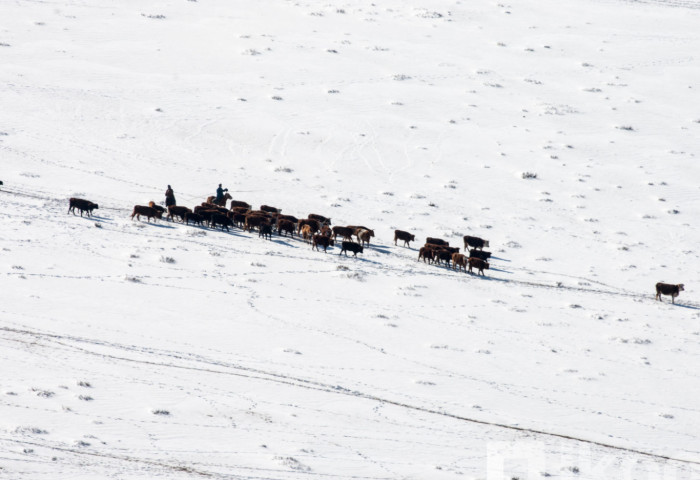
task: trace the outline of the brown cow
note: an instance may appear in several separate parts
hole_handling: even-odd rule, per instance
[[[80,212],[81,218],[84,211],[88,217],[92,215],[92,210],[98,209],[98,205],[90,201],[82,199],[76,198],[69,198],[69,208],[67,213],[73,212],[74,216],[76,207]]]
[[[265,212],[278,214],[281,213],[281,209],[278,209],[278,208],[265,205],[262,205],[260,208],[261,211],[265,211]]]
[[[401,240],[404,241],[404,246],[408,246],[410,249],[410,243],[411,241],[415,241],[415,235],[409,233],[405,231],[399,230],[395,230],[394,241],[395,241],[395,245],[397,245],[397,240]]]
[[[357,237],[360,242],[364,247],[365,244],[369,245],[370,243],[370,238],[374,235],[372,234],[374,233],[369,230],[361,229],[357,231]]]
[[[299,220],[297,217],[290,215],[286,215],[278,214],[277,216],[277,220],[278,222],[282,220],[287,220],[294,223],[295,224],[297,224]]]
[[[460,253],[453,253],[452,256],[453,269],[461,271],[463,268],[466,274],[467,268],[467,257]]]
[[[248,209],[248,211],[251,207],[251,205],[246,202],[237,200],[231,200],[230,210],[231,209],[232,210],[237,207],[242,208]]]
[[[347,240],[351,240],[352,236],[354,233],[354,229],[350,227],[336,226],[332,228],[333,236],[334,240],[337,240],[337,236],[339,235]]]
[[[467,235],[463,237],[464,243],[464,249],[466,252],[469,246],[483,250],[483,247],[490,247],[489,241],[481,238]]]
[[[162,213],[154,208],[147,206],[141,206],[137,205],[136,207],[135,205],[131,216],[132,221],[135,215],[140,222],[140,216],[143,215],[147,217],[147,220],[150,224],[150,219],[154,217],[154,223],[156,218],[161,220],[162,216]]]
[[[369,232],[369,237],[374,237],[375,235],[373,230],[368,228],[364,226],[348,226],[348,228],[352,228],[353,230],[353,234],[356,236],[358,243],[361,241],[359,234],[361,231],[365,230]]]
[[[318,221],[323,225],[331,225],[331,219],[322,215],[314,214],[313,213],[308,215],[308,219],[313,219]]]
[[[189,208],[182,206],[170,205],[168,208],[168,213],[167,218],[172,221],[174,216],[180,217],[182,223],[185,221],[185,214],[193,212]]]
[[[301,231],[301,235],[305,242],[310,243],[314,234],[315,234],[317,230],[314,230],[312,226],[308,224],[302,227]]]
[[[441,246],[449,246],[449,243],[446,241],[438,238],[428,237],[427,236],[426,243],[427,244],[431,244]]]
[[[328,236],[317,234],[313,236],[312,246],[312,250],[314,249],[319,250],[318,246],[322,246],[324,248],[324,252],[327,252],[327,248],[330,246],[334,246],[334,241]]]
[[[485,275],[483,271],[485,269],[489,269],[489,263],[481,259],[473,257],[468,257],[468,269],[469,273],[473,273],[472,269],[475,268],[474,267],[478,269],[478,274]]]
[[[684,284],[668,284],[660,282],[656,284],[656,294],[655,298],[659,301],[661,301],[661,295],[668,295],[672,297],[672,303],[676,304],[675,303],[674,298],[678,296],[680,291],[684,291]]]
[[[321,223],[316,220],[312,219],[299,219],[297,223],[297,233],[300,234],[301,230],[304,225],[311,225],[314,227],[314,231],[319,231],[321,226],[320,224]]]
[[[282,232],[289,233],[292,238],[294,237],[295,229],[295,225],[292,221],[284,219],[280,219],[278,222],[278,234],[282,236]]]
[[[265,224],[269,224],[269,218],[264,216],[252,214],[247,214],[245,220],[244,230],[251,231],[255,226],[259,229],[261,225]]]
[[[425,264],[426,260],[428,260],[428,264],[432,263],[434,259],[434,253],[432,248],[426,247],[421,247],[419,251],[419,253],[418,260],[423,259]]]

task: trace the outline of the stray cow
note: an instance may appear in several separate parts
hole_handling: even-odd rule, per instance
[[[674,299],[678,296],[680,291],[684,291],[684,284],[678,284],[676,285],[672,284],[668,284],[660,282],[656,284],[656,294],[655,298],[661,302],[661,295],[668,295],[672,297],[672,303],[675,303]]]
[[[411,234],[408,232],[400,230],[395,230],[394,240],[396,246],[397,244],[397,240],[401,240],[404,242],[404,246],[408,246],[410,249],[410,243],[411,241],[415,241],[415,235]]]
[[[72,211],[75,216],[75,209],[77,208],[80,212],[81,218],[85,211],[87,216],[91,216],[93,209],[98,209],[98,205],[90,201],[82,199],[76,198],[69,198],[69,205],[68,214]]]

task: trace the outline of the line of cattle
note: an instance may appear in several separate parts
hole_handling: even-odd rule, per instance
[[[166,218],[172,221],[178,219],[183,223],[210,227],[230,231],[228,227],[238,227],[250,232],[257,230],[260,237],[271,239],[275,228],[278,235],[292,237],[296,234],[312,245],[312,249],[327,251],[329,246],[334,246],[339,235],[342,239],[340,254],[352,252],[354,256],[363,252],[375,235],[374,230],[364,226],[351,225],[345,226],[331,226],[331,219],[322,215],[312,214],[300,219],[294,216],[282,214],[279,208],[263,205],[257,210],[252,210],[251,205],[244,201],[234,200],[227,193],[221,205],[214,204],[212,197],[192,209],[183,206],[171,205],[167,209],[152,202],[148,206],[135,205],[130,218],[139,220],[143,215],[149,223],[151,219],[162,219],[167,212]],[[428,263],[443,264],[456,270],[472,272],[475,267],[479,274],[484,275],[484,270],[489,268],[488,259],[492,253],[483,250],[484,246],[489,247],[489,242],[478,237],[464,236],[464,249],[472,248],[468,256],[460,253],[460,247],[450,247],[448,242],[440,239],[428,237],[425,245],[420,249],[418,260],[422,259]],[[68,212],[75,214],[75,210],[90,216],[93,210],[98,209],[98,204],[84,199],[70,198]],[[415,235],[401,230],[394,230],[394,245],[400,240],[410,247],[410,242],[415,240]],[[230,208],[225,207],[227,200],[231,200]]]
[[[206,225],[215,229],[219,226],[227,231],[234,226],[250,232],[257,228],[260,237],[271,239],[274,229],[281,235],[294,237],[295,233],[312,245],[312,249],[327,251],[328,246],[334,246],[338,236],[342,237],[340,254],[350,252],[357,256],[375,235],[373,230],[363,226],[331,226],[331,218],[316,214],[310,214],[303,220],[291,215],[282,215],[281,209],[265,205],[254,211],[248,202],[234,200],[227,192],[221,206],[214,203],[214,197],[209,197],[206,202],[192,209],[182,206],[172,205],[167,208],[167,219],[173,221],[177,217],[184,224]],[[430,264],[443,264],[456,270],[472,273],[475,267],[481,276],[490,267],[488,260],[492,254],[482,248],[490,246],[489,241],[473,236],[463,236],[465,251],[469,250],[469,255],[462,254],[459,247],[450,247],[449,243],[441,239],[428,237],[424,246],[420,248],[418,259]],[[166,209],[150,201],[148,206],[134,206],[131,218],[145,216],[148,222],[152,219],[161,219]],[[661,301],[661,295],[671,296],[673,304],[680,291],[684,291],[684,284],[670,284],[659,282],[656,286],[656,299]],[[69,213],[79,209],[81,217],[84,211],[89,217],[94,209],[98,209],[98,204],[83,199],[69,198]],[[394,243],[401,239],[408,248],[411,241],[415,241],[415,235],[401,230],[394,230]],[[227,200],[231,200],[230,209],[225,207]],[[358,241],[352,241],[353,235]]]

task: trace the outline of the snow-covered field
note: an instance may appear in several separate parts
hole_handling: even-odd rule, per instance
[[[700,224],[700,3],[691,0],[645,1],[597,0],[298,2],[280,0],[0,1],[0,328],[0,479],[172,478],[313,479],[694,479],[700,478]],[[325,214],[337,225],[367,225],[377,232],[372,245],[356,258],[314,251],[301,240],[274,236],[271,242],[235,228],[229,233],[164,221],[149,223],[129,219],[134,204],[162,203],[166,185],[172,184],[179,204],[194,207],[221,182],[237,200],[277,206],[290,215]],[[466,233],[490,240],[493,258],[484,278],[417,261],[418,249],[429,235],[461,246]],[[657,281],[686,284],[675,305],[653,300]],[[68,197],[83,197],[100,204],[93,218],[67,215]],[[410,248],[392,244],[394,228],[416,233]]]

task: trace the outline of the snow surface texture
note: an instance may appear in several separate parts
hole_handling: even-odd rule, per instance
[[[575,478],[580,479],[700,479],[700,347],[699,258],[700,12],[696,1],[526,0],[506,4],[478,1],[319,2],[199,0],[42,2],[19,0],[0,4],[0,273],[2,280],[0,311],[0,478],[485,479]],[[337,225],[362,224],[376,229],[372,245],[356,258],[316,252],[298,238],[266,241],[237,229],[228,233],[163,221],[130,220],[133,204],[162,203],[166,184],[172,184],[179,204],[193,207],[210,195],[221,182],[236,199],[277,206],[292,215],[325,214]],[[485,278],[417,262],[417,250],[429,235],[461,245],[465,233],[490,239],[493,257]],[[654,301],[655,282],[685,283],[675,305]],[[68,197],[83,197],[100,204],[92,218],[67,215]],[[408,248],[392,245],[394,228],[412,231],[418,239]]]

